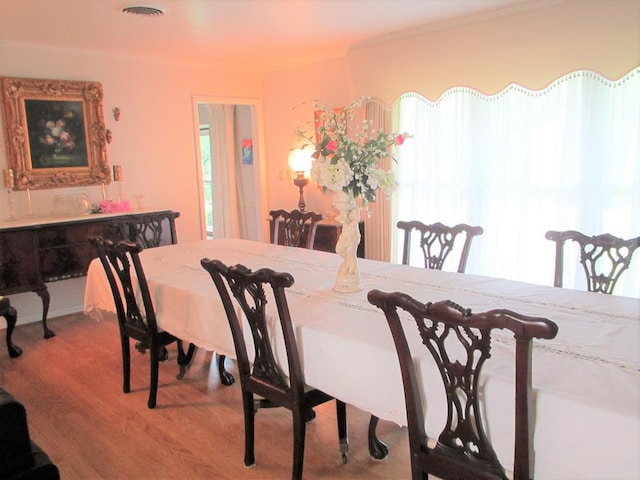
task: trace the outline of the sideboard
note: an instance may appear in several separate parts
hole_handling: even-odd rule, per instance
[[[0,296],[34,291],[41,299],[43,308],[42,322],[45,339],[56,335],[47,326],[47,320],[50,298],[46,283],[61,280],[85,276],[89,263],[98,255],[87,239],[97,236],[118,240],[139,241],[146,249],[177,242],[175,219],[181,214],[170,210],[147,210],[143,211],[109,214],[94,214],[75,217],[53,218],[49,217],[0,223]]]

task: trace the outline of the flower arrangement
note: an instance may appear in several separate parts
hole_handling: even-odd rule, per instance
[[[354,123],[354,111],[363,106],[370,98],[362,97],[342,109],[335,109],[330,105],[323,103],[315,103],[319,113],[316,117],[316,139],[298,127],[294,132],[296,136],[309,142],[314,146],[315,150],[312,156],[315,160],[312,165],[311,176],[324,190],[341,191],[355,199],[360,198],[363,205],[376,200],[376,195],[378,188],[388,196],[398,187],[393,171],[383,169],[381,160],[390,156],[389,147],[402,145],[409,134],[386,133],[381,130],[374,130],[373,121],[365,119],[360,123]]]

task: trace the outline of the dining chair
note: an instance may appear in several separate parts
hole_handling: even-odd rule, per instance
[[[532,372],[532,343],[534,338],[553,339],[559,330],[555,323],[545,318],[528,317],[509,310],[499,309],[476,314],[448,300],[425,304],[404,293],[384,293],[378,290],[368,292],[368,301],[384,312],[395,345],[400,367],[404,390],[410,450],[412,478],[426,480],[429,473],[443,480],[454,479],[508,479],[487,435],[483,418],[487,403],[480,380],[482,368],[491,357],[491,336],[494,329],[511,330],[515,339],[515,414],[513,480],[527,480],[533,478],[533,407],[531,378]],[[425,428],[425,407],[421,397],[422,388],[418,379],[412,354],[402,322],[406,322],[405,316],[414,318],[420,338],[433,358],[442,378],[446,398],[447,412],[445,426],[437,439],[429,439]],[[435,390],[431,387],[426,394],[428,398]]]
[[[420,221],[401,221],[397,222],[397,228],[404,231],[404,240],[402,258],[402,264],[406,265],[410,264],[411,241],[412,233],[415,229],[419,234],[420,241],[419,246],[423,253],[425,268],[442,270],[445,261],[454,248],[456,238],[462,234],[465,238],[459,260],[457,272],[464,273],[466,266],[473,237],[483,234],[483,228],[478,226],[472,226],[465,224],[460,224],[450,227],[439,222],[427,225]]]
[[[183,349],[182,340],[161,329],[157,325],[155,311],[151,298],[148,285],[139,254],[143,249],[142,244],[123,241],[114,242],[97,236],[89,240],[95,247],[106,274],[112,293],[118,321],[121,344],[123,367],[123,393],[130,393],[130,339],[136,340],[135,348],[143,354],[149,349],[150,361],[150,388],[148,400],[148,408],[155,408],[158,386],[159,362],[167,360],[168,356],[166,345],[177,342],[179,373],[177,377],[181,379],[195,353],[195,346],[191,343],[186,354]],[[136,291],[137,286],[142,302],[140,305]]]
[[[273,227],[273,243],[310,249],[314,248],[317,225],[323,218],[322,214],[311,212],[302,212],[299,210],[286,211],[287,210],[271,210],[270,214]]]
[[[571,240],[578,243],[580,251],[580,261],[586,277],[588,291],[608,294],[612,293],[623,272],[628,269],[634,252],[640,245],[640,236],[626,240],[607,233],[594,236],[589,236],[574,230],[567,231],[547,231],[545,235],[547,239],[555,242],[556,248],[555,254],[554,287],[562,287],[563,281],[564,247],[567,240]]]
[[[419,246],[422,251],[424,260],[424,267],[428,269],[442,270],[445,261],[453,250],[458,235],[463,235],[465,239],[460,255],[457,272],[461,274],[465,272],[473,237],[483,234],[483,228],[478,226],[472,226],[465,224],[460,224],[450,227],[439,222],[432,224],[425,224],[420,221],[413,221],[397,221],[397,228],[404,231],[402,261],[402,265],[410,265],[410,258],[412,234],[415,229],[419,234]],[[368,439],[370,455],[374,458],[380,460],[385,458],[388,453],[388,446],[377,437],[376,432],[379,419],[376,415],[371,415],[368,430]]]
[[[293,413],[293,462],[292,479],[302,479],[306,423],[316,415],[311,408],[334,399],[326,393],[306,386],[297,343],[285,292],[295,282],[291,274],[278,272],[265,268],[253,272],[243,265],[227,266],[220,261],[205,258],[201,260],[202,267],[209,273],[220,295],[232,333],[238,365],[242,392],[245,423],[245,449],[244,462],[247,467],[255,465],[254,444],[254,432],[255,414],[258,408],[273,407],[284,407]],[[340,448],[343,462],[346,463],[348,450],[346,407],[344,403],[336,399],[337,420]],[[268,328],[269,318],[275,318],[283,337],[286,360],[279,361],[274,352],[272,339]],[[240,306],[251,331],[254,356],[250,357],[243,333],[243,325],[230,298],[232,294]],[[273,297],[277,312],[267,311]],[[254,403],[254,395],[262,399]]]

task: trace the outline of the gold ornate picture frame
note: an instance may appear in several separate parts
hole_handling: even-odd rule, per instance
[[[1,77],[3,118],[5,126],[8,167],[14,170],[16,190],[58,188],[90,185],[109,184],[111,177],[106,150],[109,133],[105,127],[102,102],[103,98],[102,84],[94,82],[32,79]]]

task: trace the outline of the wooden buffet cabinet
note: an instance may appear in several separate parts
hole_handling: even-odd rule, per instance
[[[126,239],[132,241],[139,241],[146,249],[177,242],[175,220],[180,213],[169,210],[147,210],[113,214],[97,214],[59,218],[43,218],[0,223],[0,295],[8,295],[26,292],[34,292],[42,299],[43,315],[42,320],[45,339],[56,335],[47,326],[47,320],[50,298],[46,283],[61,280],[85,276],[89,264],[97,255],[94,249],[89,242],[89,238],[99,236],[116,240]]]

